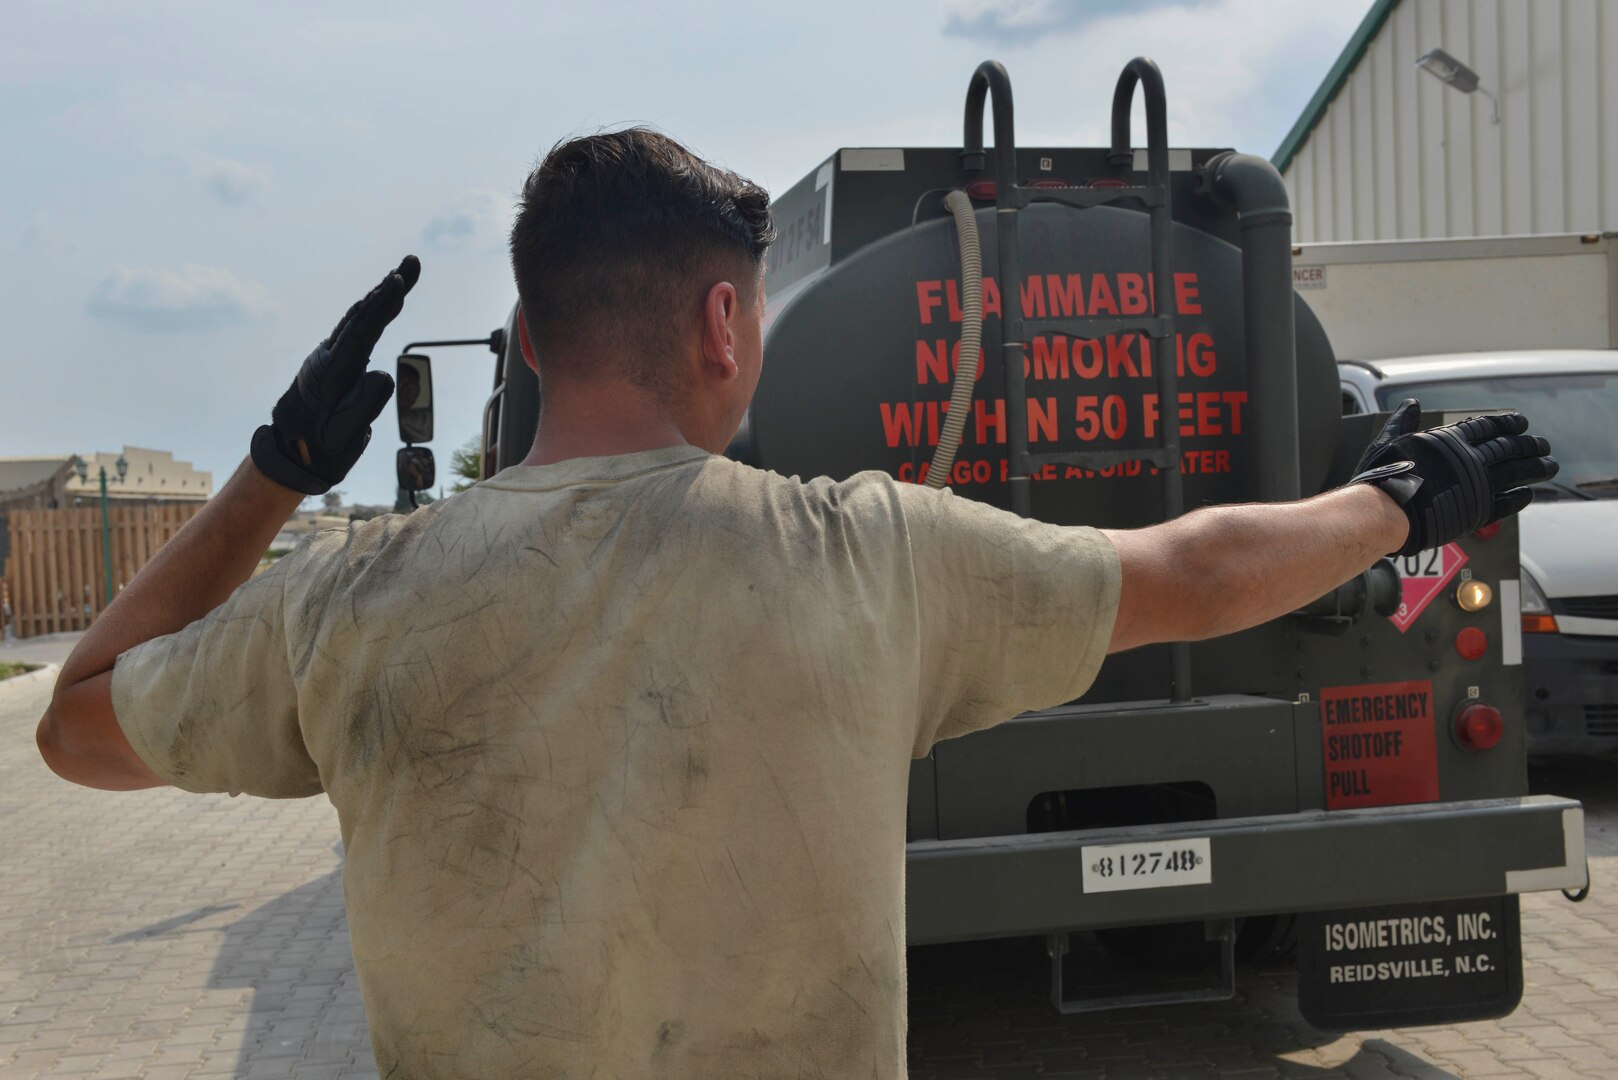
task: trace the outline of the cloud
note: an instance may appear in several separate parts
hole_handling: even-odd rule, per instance
[[[218,159],[209,167],[205,180],[208,190],[223,202],[235,206],[243,204],[254,192],[268,183],[268,176],[264,171],[231,159]]]
[[[1010,45],[1025,44],[1050,34],[1074,29],[1083,24],[1111,16],[1136,15],[1152,9],[1171,6],[1192,7],[1208,0],[943,0],[944,20],[943,31],[946,35],[988,40]]]
[[[426,245],[443,250],[496,250],[505,246],[514,212],[513,199],[488,189],[474,189],[462,194],[429,221],[423,230],[422,237]]]
[[[99,283],[90,296],[86,307],[93,317],[123,324],[139,331],[158,333],[207,329],[259,321],[274,312],[274,305],[264,285],[239,279],[228,269],[187,263],[177,270],[120,267]]]

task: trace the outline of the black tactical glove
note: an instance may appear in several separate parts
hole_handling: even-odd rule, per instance
[[[1356,474],[1348,483],[1366,482],[1382,489],[1402,507],[1410,524],[1409,538],[1396,555],[1408,555],[1443,545],[1500,518],[1521,511],[1532,499],[1531,485],[1550,480],[1559,470],[1546,439],[1525,434],[1529,421],[1519,413],[1486,413],[1458,423],[1420,432],[1420,404],[1412,398],[1403,401],[1361,457]]]
[[[404,298],[420,276],[420,262],[409,255],[379,285],[349,309],[326,340],[321,342],[304,362],[293,383],[273,408],[271,423],[257,429],[251,443],[251,458],[261,473],[281,485],[308,495],[321,495],[341,481],[360,457],[370,439],[370,426],[385,407],[394,390],[393,378],[383,371],[366,371],[371,352],[386,327],[401,312]]]

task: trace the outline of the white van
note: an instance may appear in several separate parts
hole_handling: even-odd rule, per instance
[[[1535,489],[1535,500],[1520,516],[1521,592],[1528,748],[1534,755],[1618,753],[1618,350],[1542,350],[1339,361],[1344,413],[1387,412],[1408,396],[1418,399],[1424,412],[1518,409],[1530,418],[1531,432],[1547,437],[1562,468],[1556,479]]]

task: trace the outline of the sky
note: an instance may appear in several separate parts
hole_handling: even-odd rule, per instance
[[[1368,0],[910,0],[799,2],[457,2],[219,4],[208,0],[145,0],[141,3],[7,0],[0,60],[0,456],[116,451],[126,444],[167,450],[226,481],[304,358],[347,307],[410,251],[422,258],[423,278],[372,357],[385,370],[406,340],[482,336],[503,322],[515,298],[504,246],[516,191],[546,149],[565,136],[648,122],[775,192],[783,191],[841,146],[958,146],[965,86],[979,61],[994,58],[1008,66],[1016,96],[1018,145],[1103,145],[1113,82],[1130,57],[1150,55],[1164,70],[1171,143],[1273,154],[1370,5]],[[440,476],[453,450],[478,432],[495,360],[485,349],[433,352]],[[390,407],[342,489],[345,502],[392,505],[397,427]]]

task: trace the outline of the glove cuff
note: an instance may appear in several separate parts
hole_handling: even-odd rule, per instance
[[[1413,554],[1421,549],[1427,532],[1411,501],[1423,484],[1423,478],[1414,472],[1415,462],[1405,460],[1370,468],[1351,478],[1347,484],[1364,483],[1377,487],[1391,498],[1405,514],[1409,527],[1407,541],[1393,556]]]
[[[1402,507],[1407,505],[1422,485],[1424,479],[1414,474],[1415,462],[1405,460],[1368,469],[1351,478],[1347,484],[1368,483],[1381,489]]]
[[[293,463],[283,450],[272,425],[262,425],[255,432],[250,443],[250,456],[256,468],[269,479],[282,486],[307,495],[321,495],[330,490],[332,484]]]

